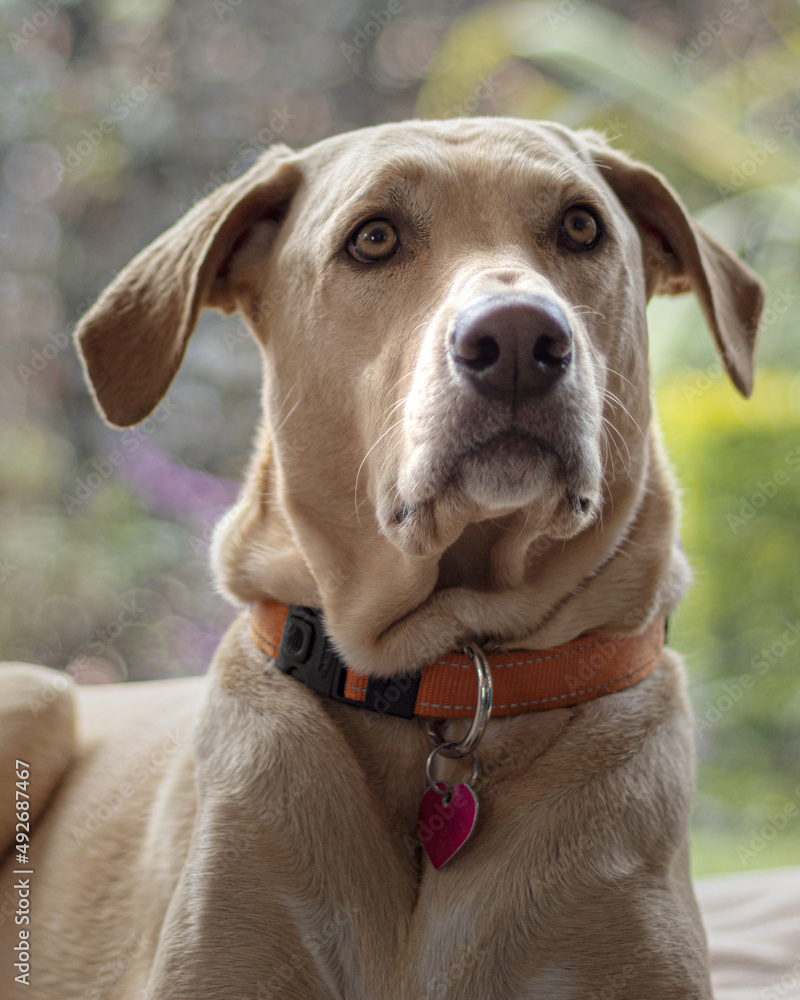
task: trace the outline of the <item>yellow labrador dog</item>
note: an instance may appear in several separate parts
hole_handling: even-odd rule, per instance
[[[56,672],[19,664],[2,668],[2,839],[7,850],[0,899],[2,997],[80,1000],[334,1000],[698,1000],[710,997],[705,941],[689,878],[687,828],[693,785],[692,729],[680,660],[663,646],[663,622],[687,586],[687,569],[677,536],[674,490],[651,415],[645,306],[651,295],[694,291],[731,380],[747,395],[763,291],[753,274],[692,221],[663,178],[607,146],[601,137],[548,123],[479,119],[385,125],[327,139],[300,153],[272,148],[244,176],[219,188],[134,260],[84,318],[77,333],[86,373],[102,414],[119,428],[141,422],[165,395],[202,309],[239,310],[253,331],[264,359],[263,426],[241,499],[217,527],[213,557],[216,579],[241,610],[204,678],[78,690]]]

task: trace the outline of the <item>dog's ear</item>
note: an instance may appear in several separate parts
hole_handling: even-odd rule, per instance
[[[300,171],[289,148],[279,147],[266,152],[252,168],[236,180],[221,186],[142,252],[120,273],[76,327],[76,340],[84,371],[100,412],[110,424],[123,428],[140,422],[160,403],[179,367],[188,341],[203,308],[212,307],[227,313],[235,309],[236,260],[255,241],[265,252],[299,183]]]
[[[657,172],[600,143],[591,145],[590,152],[602,175],[638,228],[642,242],[647,294],[678,294],[692,290],[697,295],[724,365],[733,383],[745,397],[752,392],[754,354],[759,321],[763,309],[764,295],[762,283],[750,268],[722,246],[692,220],[677,194]]]

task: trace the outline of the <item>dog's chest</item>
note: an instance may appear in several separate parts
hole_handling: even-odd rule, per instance
[[[569,712],[550,713],[536,724],[528,720],[499,727],[487,737],[481,755],[480,816],[474,835],[454,860],[436,872],[424,858],[416,828],[417,808],[426,786],[425,759],[430,748],[422,728],[403,720],[370,717],[349,707],[321,703],[301,686],[278,680],[284,700],[277,712],[274,699],[268,716],[256,711],[243,728],[241,707],[223,695],[214,710],[220,729],[231,731],[221,714],[233,712],[238,716],[237,749],[215,745],[198,769],[202,805],[187,870],[197,869],[205,901],[221,911],[212,926],[230,926],[230,907],[241,907],[242,936],[253,934],[252,947],[262,968],[252,985],[282,976],[304,983],[309,995],[395,998],[527,997],[535,936],[553,902],[548,870],[553,861],[551,844],[530,850],[536,821],[531,815],[530,767],[536,758],[569,723]],[[458,780],[469,763],[454,761],[447,780]],[[260,761],[245,778],[235,765],[236,761]],[[209,859],[216,869],[209,879]]]

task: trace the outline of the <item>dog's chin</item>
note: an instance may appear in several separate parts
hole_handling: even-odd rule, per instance
[[[400,488],[393,493],[396,502],[390,510],[386,504],[380,519],[385,533],[401,550],[415,554],[429,554],[452,543],[468,523],[523,511],[526,521],[526,533],[546,535],[554,539],[567,539],[577,534],[593,522],[600,508],[599,464],[590,457],[578,463],[567,463],[552,446],[525,435],[500,435],[477,447],[465,449],[423,477],[424,488],[420,490],[420,478],[415,482],[416,489],[404,489],[401,476]]]
[[[557,482],[561,478],[558,460],[554,452],[534,440],[520,436],[501,436],[466,454],[460,462],[457,487],[485,516],[497,516],[541,502],[554,491],[558,492]]]

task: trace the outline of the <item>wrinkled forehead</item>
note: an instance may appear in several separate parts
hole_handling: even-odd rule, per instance
[[[314,195],[308,207],[314,214],[332,221],[359,211],[405,205],[410,199],[434,207],[438,201],[456,202],[468,208],[471,201],[484,204],[495,192],[507,201],[511,193],[564,192],[603,199],[602,185],[586,142],[578,135],[556,125],[500,119],[477,119],[436,122],[413,122],[361,130],[337,136],[311,147],[306,154],[306,172]]]

